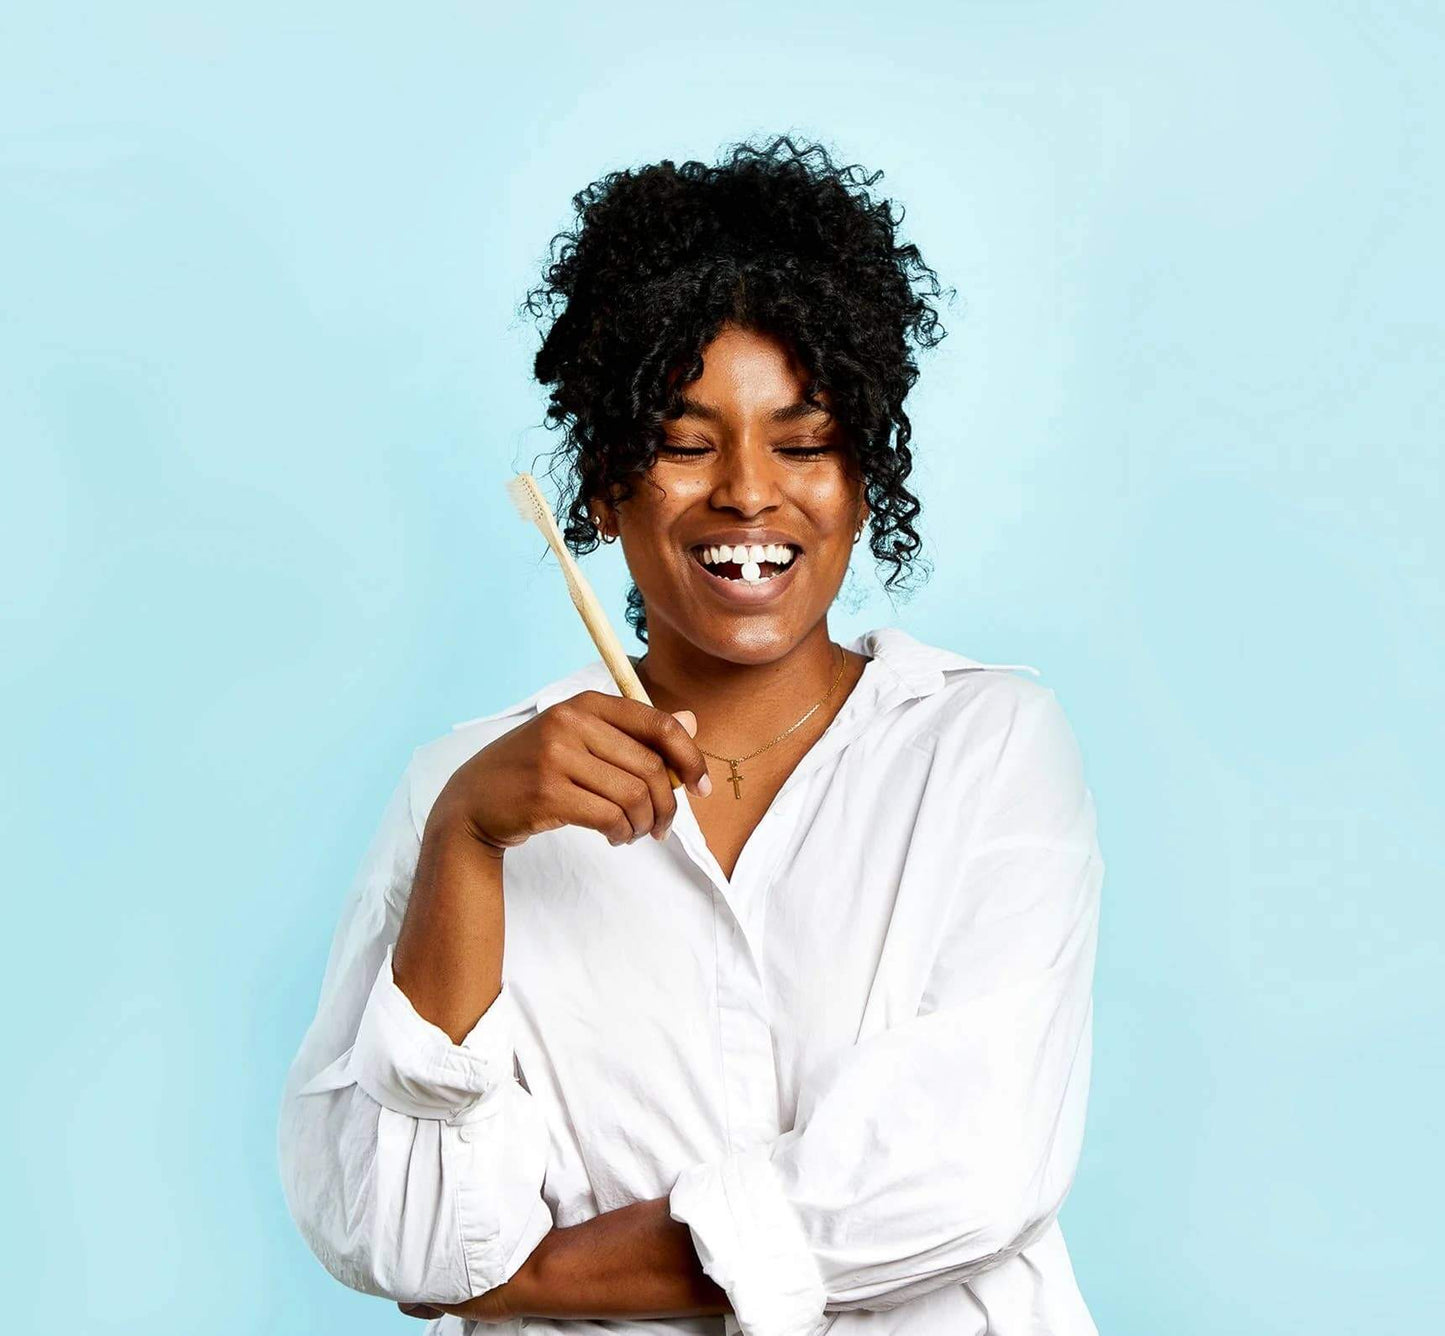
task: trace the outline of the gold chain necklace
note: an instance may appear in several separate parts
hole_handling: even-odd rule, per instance
[[[807,711],[804,715],[786,730],[753,752],[740,757],[723,756],[698,748],[704,756],[728,762],[731,774],[726,781],[732,784],[735,800],[741,800],[742,776],[738,768],[741,763],[754,757],[784,739],[803,724],[830,698],[840,681],[847,663],[846,655],[839,646],[840,662],[838,671],[824,697]]]

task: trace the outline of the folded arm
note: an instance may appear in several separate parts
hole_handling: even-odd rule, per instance
[[[827,1313],[853,1308],[888,1309],[949,1284],[964,1282],[1018,1254],[1050,1226],[1068,1191],[1080,1153],[1090,1067],[1091,997],[1102,867],[1095,838],[1094,810],[1075,742],[1052,692],[1023,701],[1005,740],[984,809],[964,843],[948,889],[948,912],[917,1015],[839,1052],[807,1074],[794,1127],[776,1140],[685,1169],[669,1194],[672,1216],[690,1227],[703,1269],[727,1292],[745,1336],[805,1336],[825,1323]]]
[[[732,1311],[726,1295],[701,1269],[688,1227],[672,1219],[666,1196],[608,1211],[576,1225],[551,1230],[506,1284],[462,1304],[429,1306],[414,1312],[403,1306],[410,1316],[433,1317],[443,1312],[481,1322],[503,1322],[519,1316],[569,1319],[613,1320],[715,1315]]]
[[[390,801],[355,881],[332,945],[317,1011],[288,1075],[279,1119],[278,1152],[287,1204],[307,1244],[330,1273],[353,1289],[406,1302],[460,1302],[505,1283],[552,1227],[553,1217],[541,1193],[549,1151],[546,1126],[528,1091],[515,1079],[512,998],[505,983],[465,1033],[455,1017],[433,1012],[454,1028],[450,1033],[421,1015],[397,982],[393,959],[416,876],[422,841],[411,810],[409,769]]]

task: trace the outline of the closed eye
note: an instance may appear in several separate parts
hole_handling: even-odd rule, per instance
[[[777,452],[789,457],[803,460],[818,459],[834,452],[835,446],[824,444],[817,445],[790,447],[780,447]],[[690,447],[664,442],[657,447],[657,454],[675,458],[695,458],[709,453],[712,447]]]

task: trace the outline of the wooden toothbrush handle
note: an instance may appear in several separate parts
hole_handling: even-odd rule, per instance
[[[624,653],[622,657],[623,666],[620,670],[608,665],[623,697],[649,705],[652,703],[631,662]],[[666,771],[670,786],[674,789],[681,787],[684,783],[668,765]]]
[[[630,659],[622,648],[595,599],[584,597],[574,602],[609,672],[623,697],[648,705],[652,703]],[[667,765],[666,770],[670,786],[675,789],[683,786],[683,780]]]

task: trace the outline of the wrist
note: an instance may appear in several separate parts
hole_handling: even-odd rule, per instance
[[[428,813],[423,833],[423,842],[429,841],[444,847],[473,851],[500,861],[505,853],[505,847],[495,842],[479,827],[463,803],[451,798],[444,789]]]
[[[544,1270],[560,1232],[555,1228],[541,1239],[528,1257],[513,1275],[497,1292],[502,1298],[509,1317],[543,1317],[556,1314],[558,1295],[550,1293]],[[550,1309],[547,1301],[549,1297],[552,1301]]]

